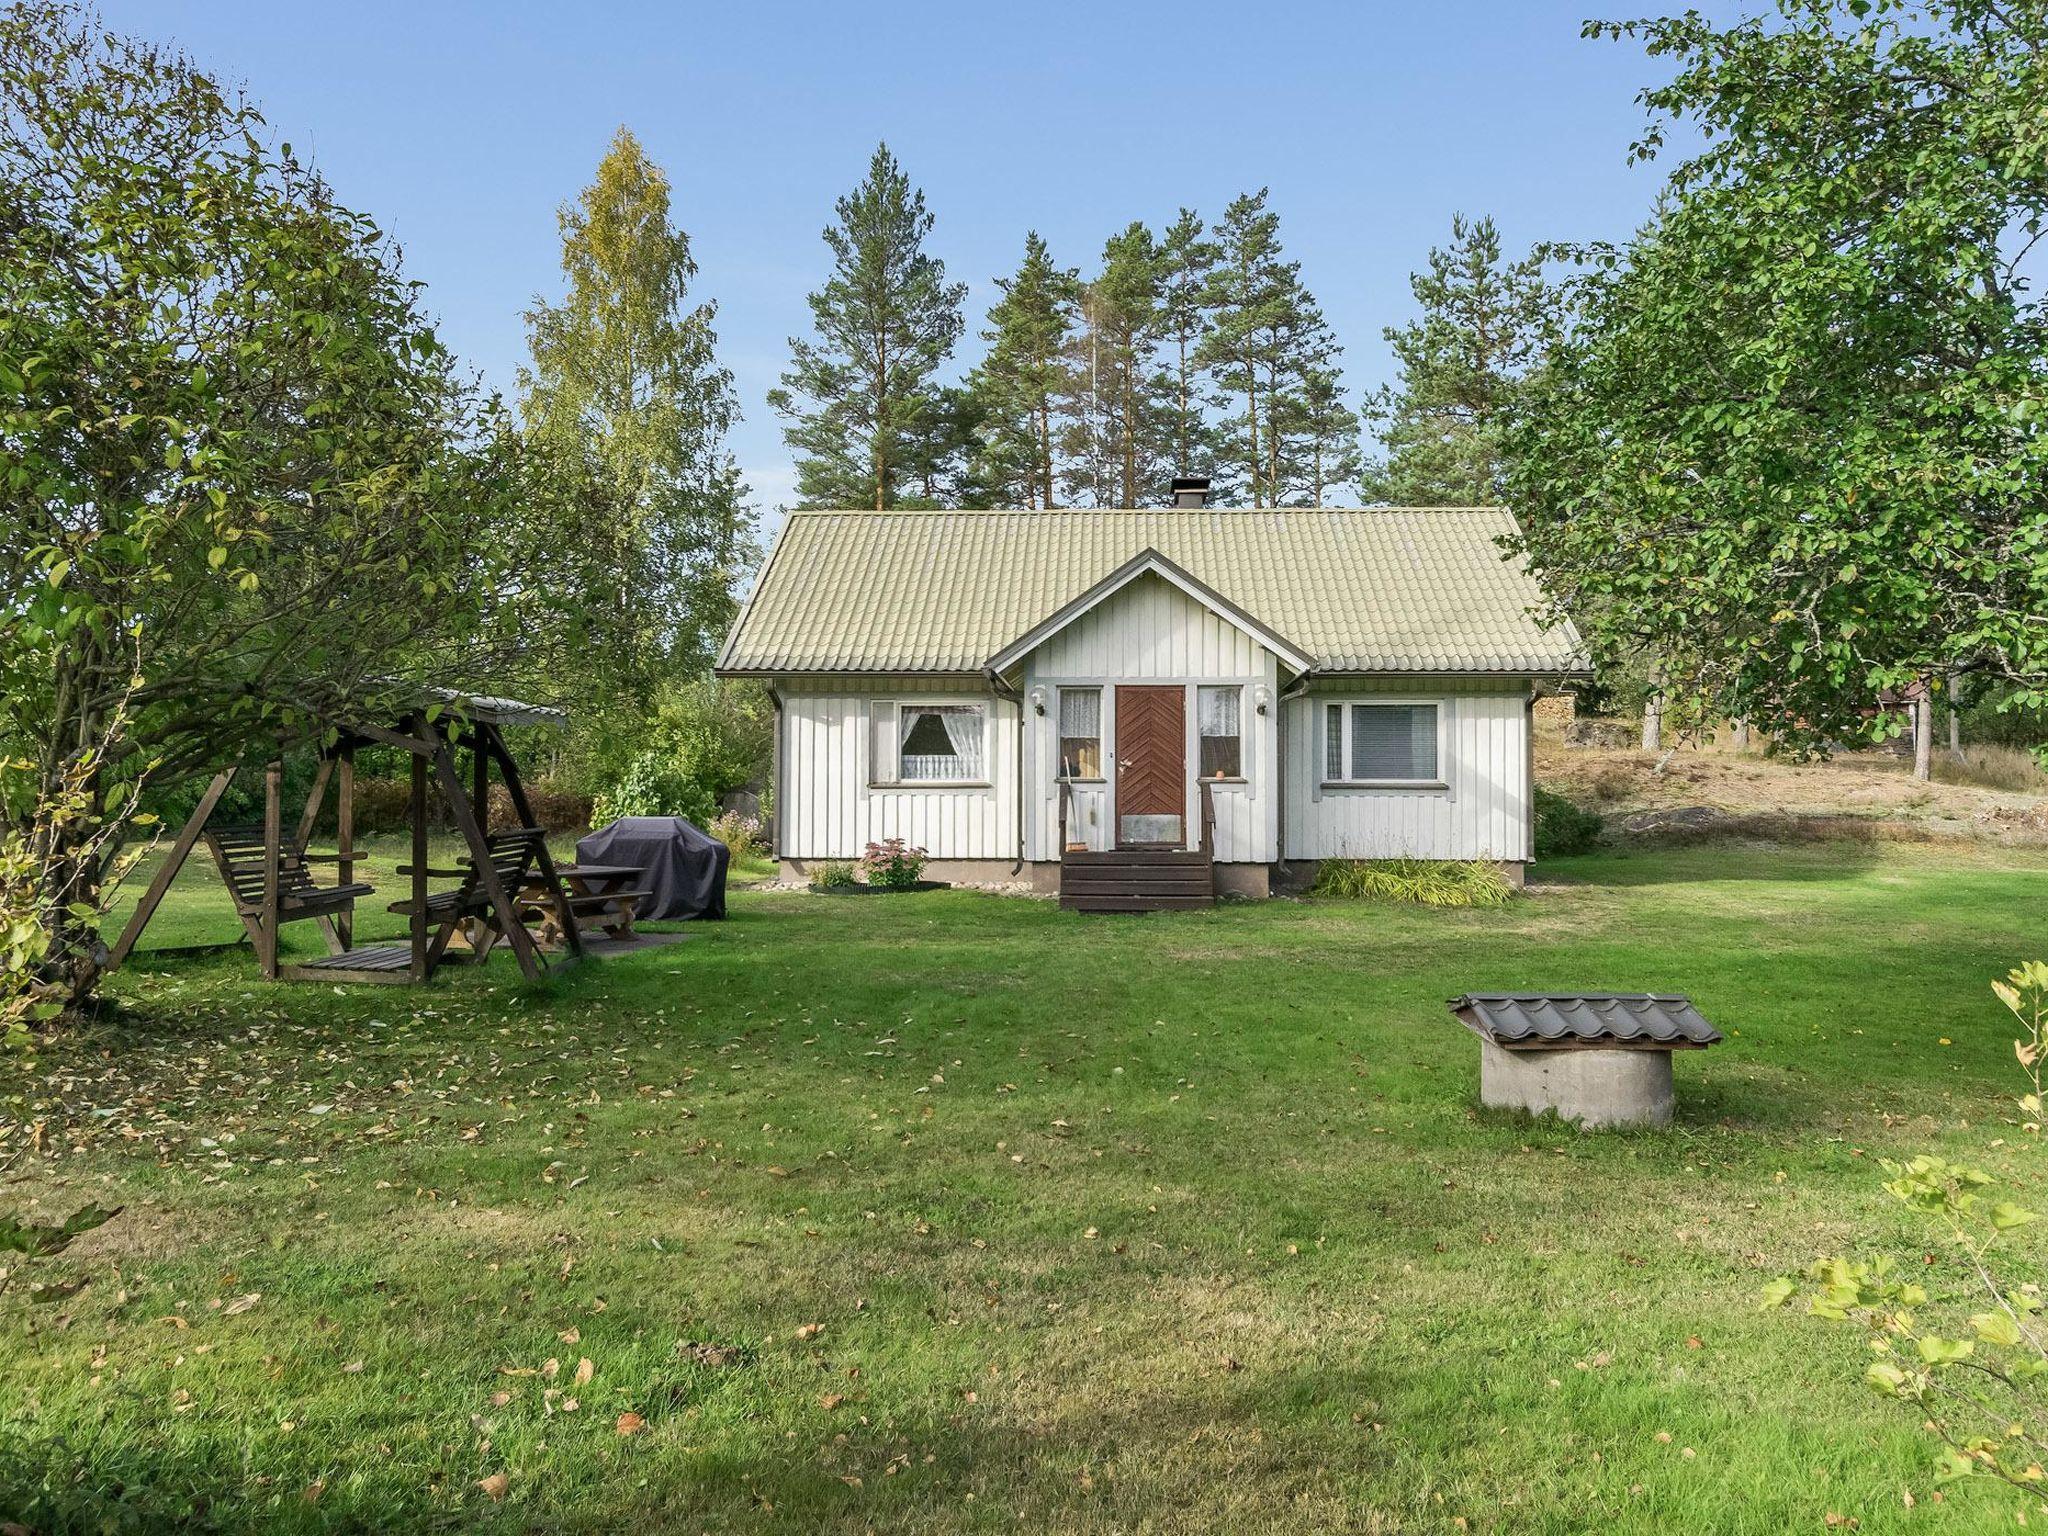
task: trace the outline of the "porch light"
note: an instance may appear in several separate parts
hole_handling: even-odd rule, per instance
[[[1029,691],[1027,697],[1036,715],[1043,716],[1046,712],[1046,690],[1041,686],[1034,686]]]
[[[1268,711],[1268,707],[1271,701],[1271,691],[1265,683],[1257,683],[1253,689],[1253,696],[1256,712],[1263,717]]]

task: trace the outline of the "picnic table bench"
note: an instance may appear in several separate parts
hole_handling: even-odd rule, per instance
[[[565,890],[559,905],[543,883],[531,882],[521,896],[521,913],[530,913],[538,922],[537,938],[545,947],[556,947],[563,939],[561,906],[566,906],[579,923],[591,921],[610,938],[630,941],[634,936],[634,917],[637,904],[652,892],[639,882],[646,871],[638,866],[585,863],[561,866],[557,869]]]

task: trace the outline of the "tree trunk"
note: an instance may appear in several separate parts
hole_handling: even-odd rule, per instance
[[[1641,749],[1646,752],[1655,752],[1661,750],[1661,728],[1664,705],[1661,690],[1654,690],[1646,698],[1643,711],[1641,739]]]
[[[1731,720],[1731,744],[1737,751],[1747,751],[1750,746],[1750,726],[1746,719]]]
[[[1931,779],[1932,737],[1933,724],[1931,691],[1923,680],[1918,696],[1913,705],[1914,749],[1914,762],[1913,775],[1916,780],[1925,781]]]
[[[1960,713],[1963,701],[1963,681],[1961,673],[1954,673],[1950,679],[1948,719],[1949,752],[1958,762],[1963,759],[1961,736]]]

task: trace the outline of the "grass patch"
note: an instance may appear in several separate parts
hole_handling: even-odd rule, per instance
[[[1399,902],[1437,908],[1502,908],[1512,899],[1515,889],[1497,865],[1486,861],[1428,860],[1406,858],[1390,860],[1323,860],[1311,894],[1321,898],[1360,899]]]
[[[504,954],[416,989],[262,984],[245,953],[132,961],[101,1023],[5,1067],[0,1090],[0,1205],[41,1224],[93,1203],[123,1214],[33,1267],[64,1299],[30,1306],[12,1276],[0,1298],[0,1515],[38,1530],[967,1532],[1751,1533],[2011,1530],[2018,1497],[1985,1486],[1936,1490],[1916,1425],[1860,1387],[1861,1345],[1829,1327],[1754,1309],[1760,1284],[1822,1252],[1885,1246],[1939,1294],[1969,1281],[1878,1188],[1877,1159],[1925,1150],[1983,1165],[2038,1207],[2038,1155],[1999,1108],[2012,1076],[2010,1026],[1984,984],[2039,948],[2048,859],[2016,851],[1877,845],[1660,849],[1557,861],[1528,898],[1496,912],[1287,900],[1110,919],[964,890],[899,902],[820,902],[800,892],[736,891],[731,920],[529,990]],[[1442,1000],[1504,989],[1686,991],[1729,1038],[1678,1061],[1679,1122],[1670,1133],[1593,1136],[1476,1110],[1477,1052]],[[169,927],[216,935],[207,880],[180,890]],[[2039,1278],[2042,1238],[2016,1235],[2013,1279]]]
[[[1991,745],[1963,747],[1960,759],[1943,749],[1936,749],[1931,764],[1931,776],[1939,782],[2036,795],[2048,794],[2048,777],[2033,754],[2018,747]]]

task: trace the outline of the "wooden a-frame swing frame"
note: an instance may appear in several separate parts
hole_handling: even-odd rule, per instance
[[[114,970],[131,953],[189,856],[203,839],[213,854],[266,979],[385,983],[423,983],[443,961],[458,930],[471,923],[508,942],[526,979],[538,983],[554,968],[581,960],[586,952],[575,915],[504,738],[504,725],[560,720],[558,713],[506,700],[469,699],[444,710],[419,709],[389,728],[358,721],[336,724],[302,812],[288,839],[283,824],[281,759],[266,763],[262,828],[213,829],[210,818],[240,769],[232,764],[213,778],[169,850],[103,966]],[[354,946],[353,903],[372,889],[351,879],[360,854],[354,847],[354,754],[367,742],[399,748],[410,756],[410,861],[398,870],[411,881],[409,899],[393,907],[410,918],[405,945]],[[502,853],[511,838],[558,914],[564,950],[551,964],[520,917],[521,890],[505,874],[515,866]],[[434,869],[429,864],[427,836],[431,776],[469,852],[463,869]],[[284,923],[316,920],[328,945],[327,956],[289,963],[279,959],[279,932]],[[489,826],[490,769],[495,765],[519,824],[493,838]],[[336,788],[336,853],[315,855],[307,850],[331,784]],[[338,881],[331,888],[312,885],[309,864],[334,864]],[[459,877],[463,884],[438,896],[427,889],[430,877]],[[455,762],[458,748],[470,751],[472,775],[466,786]],[[488,938],[472,946],[479,959],[491,946]]]

